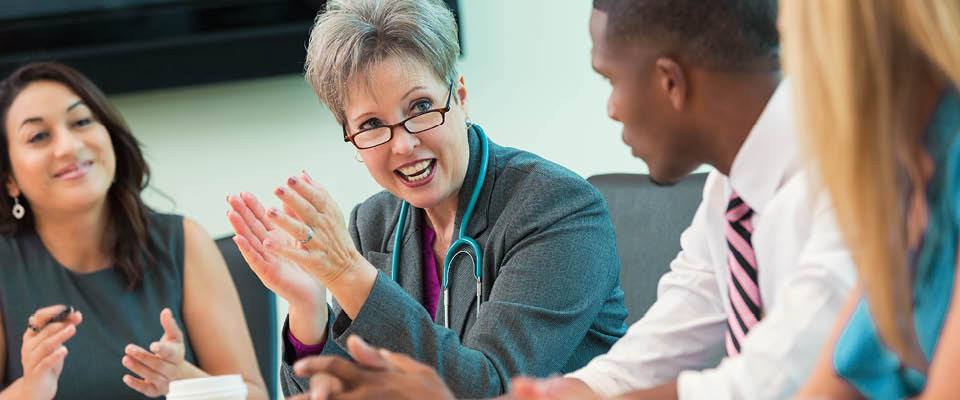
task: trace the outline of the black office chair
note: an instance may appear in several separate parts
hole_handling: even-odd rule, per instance
[[[264,378],[270,398],[276,399],[279,371],[278,339],[279,333],[276,309],[276,298],[273,292],[266,288],[244,260],[231,235],[216,240],[217,245],[225,260],[239,294],[248,328],[252,339],[260,370]]]
[[[707,174],[693,174],[674,186],[665,187],[654,185],[646,174],[609,174],[590,177],[588,181],[600,190],[607,202],[616,233],[617,248],[621,261],[621,285],[625,295],[625,301],[628,311],[627,323],[631,324],[641,318],[656,299],[657,284],[661,276],[669,270],[669,264],[677,255],[680,249],[680,235],[690,224],[697,207],[701,201],[703,185]]]

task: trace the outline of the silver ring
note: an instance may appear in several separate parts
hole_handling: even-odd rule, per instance
[[[305,239],[299,240],[298,240],[301,244],[305,245],[313,239],[315,234],[314,230],[311,227],[307,226],[307,235]]]

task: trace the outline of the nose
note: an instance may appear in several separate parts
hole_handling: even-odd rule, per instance
[[[420,144],[419,138],[415,135],[408,132],[402,127],[394,127],[393,136],[391,144],[392,151],[396,154],[408,154],[412,153],[416,146]]]
[[[611,119],[615,121],[621,122],[618,116],[613,98],[613,97],[612,93],[608,98],[607,106],[607,110],[608,116]]]
[[[54,147],[54,155],[59,158],[62,157],[73,157],[85,146],[83,141],[78,134],[65,127],[57,129],[59,130],[53,133],[55,138]]]

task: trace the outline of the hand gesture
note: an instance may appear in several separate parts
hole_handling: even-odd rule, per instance
[[[310,392],[294,398],[294,400],[319,399],[433,399],[438,400],[455,399],[433,368],[418,362],[409,356],[371,347],[355,335],[348,339],[348,351],[356,361],[352,362],[339,357],[319,356],[304,359],[297,363],[294,368],[296,375],[310,378]]]
[[[39,309],[28,319],[28,327],[23,335],[23,343],[21,349],[21,361],[24,373],[20,383],[22,397],[28,399],[47,400],[51,399],[56,395],[59,377],[68,353],[64,343],[76,334],[76,325],[81,324],[82,318],[81,313],[63,305],[54,305]]]
[[[128,369],[140,377],[138,378],[128,374],[123,376],[123,382],[131,388],[149,397],[156,397],[164,395],[168,392],[170,382],[178,379],[186,361],[184,359],[185,353],[184,336],[173,316],[172,311],[166,307],[160,314],[160,319],[164,332],[159,341],[151,343],[150,352],[134,344],[128,344],[125,350],[125,355],[122,359],[122,364]]]
[[[227,200],[232,209],[226,214],[236,233],[234,240],[244,258],[266,287],[289,302],[293,308],[303,304],[321,308],[325,301],[325,291],[320,282],[291,262],[266,250],[263,242],[268,241],[283,247],[296,246],[296,241],[284,231],[277,228],[266,216],[266,211],[258,199],[251,194],[246,192],[229,196]]]
[[[360,268],[373,268],[370,264],[365,262],[357,250],[347,230],[342,213],[327,191],[313,182],[304,171],[299,177],[291,177],[287,179],[287,187],[278,187],[274,193],[283,202],[285,213],[275,209],[267,210],[266,214],[269,221],[295,239],[295,242],[283,241],[265,240],[263,244],[268,251],[292,261],[328,287],[335,285],[338,279]]]

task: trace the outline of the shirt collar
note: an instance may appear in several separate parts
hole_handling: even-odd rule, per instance
[[[792,90],[788,81],[784,80],[774,92],[737,154],[731,167],[729,178],[732,189],[754,210],[762,210],[780,188],[799,168],[795,120],[795,112],[793,106]]]

